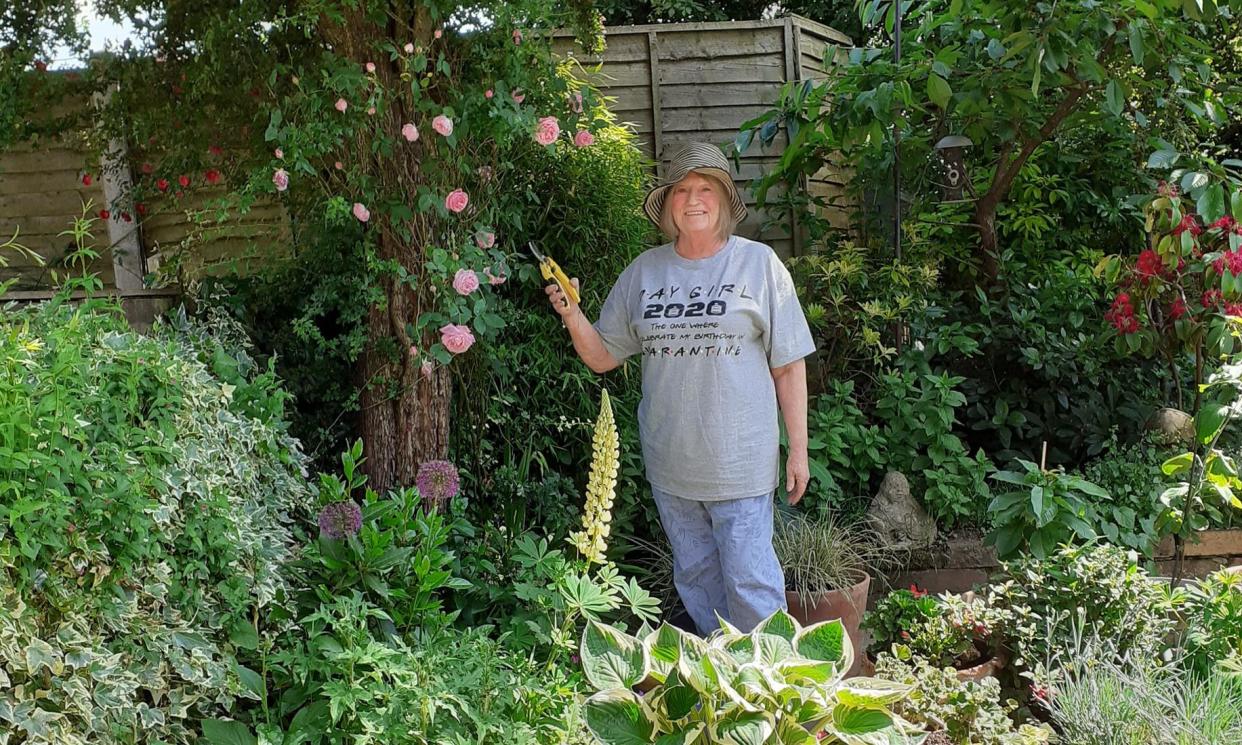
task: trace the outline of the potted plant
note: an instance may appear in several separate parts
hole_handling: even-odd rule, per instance
[[[897,563],[891,551],[882,550],[873,530],[863,525],[845,526],[834,515],[810,516],[784,510],[777,513],[773,542],[776,553],[785,573],[789,613],[802,624],[809,625],[832,619],[840,619],[856,649],[863,649],[860,625],[866,609],[872,571]],[[855,675],[860,670],[863,656],[859,654],[846,674]]]
[[[913,585],[908,589],[896,590],[880,600],[864,619],[863,628],[872,639],[868,652],[872,661],[881,653],[893,650],[897,644],[937,668],[954,668],[960,680],[977,680],[994,676],[1008,661],[1001,639],[1001,630],[1006,627],[1010,616],[1005,610],[994,607],[972,593],[961,595],[949,592],[935,598]]]

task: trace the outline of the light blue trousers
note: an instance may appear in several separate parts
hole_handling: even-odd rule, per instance
[[[750,498],[717,501],[699,501],[680,498],[653,488],[653,493],[663,527],[672,547],[674,563],[674,583],[682,601],[701,634],[705,636],[720,627],[716,614],[746,633],[777,609],[787,609],[784,576],[772,544],[774,505],[772,493]]]

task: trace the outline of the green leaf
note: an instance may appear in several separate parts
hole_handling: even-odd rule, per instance
[[[829,725],[830,731],[845,742],[872,743],[888,742],[887,738],[883,739],[875,738],[874,735],[885,735],[893,726],[893,719],[889,714],[881,710],[838,705],[834,710]],[[857,739],[857,736],[873,736],[866,739]]]
[[[254,650],[258,648],[259,640],[259,635],[253,624],[245,620],[243,620],[235,624],[230,634],[230,641],[235,645],[243,649]]]
[[[668,681],[660,693],[660,701],[668,718],[673,721],[681,719],[688,715],[701,703],[702,699],[698,692],[691,687],[683,684],[675,669],[669,676]]]
[[[847,679],[839,685],[836,692],[838,699],[843,705],[867,709],[885,708],[909,695],[915,687],[906,684],[875,678],[860,678]]]
[[[1195,417],[1196,434],[1200,443],[1206,445],[1213,441],[1222,429],[1229,413],[1229,407],[1214,403],[1208,403],[1203,406]]]
[[[257,739],[247,726],[240,722],[229,720],[203,720],[202,725],[203,736],[212,745],[257,745]]]
[[[1115,116],[1119,116],[1123,113],[1125,105],[1125,96],[1120,84],[1115,78],[1109,82],[1106,88],[1106,92],[1105,101],[1107,110]]]
[[[667,676],[675,669],[680,651],[680,637],[685,633],[665,622],[643,640],[652,669],[662,677]]]
[[[839,670],[846,670],[851,666],[853,659],[853,651],[844,627],[839,618],[830,621],[822,622],[805,628],[795,637],[794,648],[797,654],[807,659],[836,663]]]
[[[1217,182],[1206,189],[1197,201],[1196,208],[1205,223],[1209,224],[1218,220],[1226,214],[1227,207],[1224,186]]]
[[[755,649],[754,660],[766,666],[771,666],[788,659],[794,655],[792,644],[784,638],[772,634],[762,633],[757,630],[751,634]]]
[[[587,699],[583,705],[583,714],[586,725],[599,741],[605,745],[648,745],[652,742],[653,725],[646,715],[637,695],[629,690],[612,689],[599,692]]]
[[[1171,150],[1159,150],[1154,152],[1150,155],[1146,167],[1159,169],[1170,168],[1178,161],[1180,155],[1177,151]]]
[[[643,680],[648,672],[647,652],[643,644],[633,637],[607,625],[591,620],[585,628],[580,646],[580,655],[584,672],[590,683],[598,689],[622,688],[626,690]]]
[[[1129,44],[1133,60],[1136,65],[1142,66],[1145,58],[1145,50],[1143,38],[1143,29],[1141,23],[1137,22],[1132,22],[1129,27]]]
[[[769,712],[746,712],[737,710],[724,717],[716,724],[714,741],[726,745],[763,745],[774,730],[774,720]]]
[[[235,668],[243,688],[247,691],[253,693],[258,700],[262,700],[266,692],[265,683],[261,675],[255,671],[238,663]]]
[[[753,631],[764,634],[770,634],[781,637],[787,641],[792,642],[800,628],[798,622],[784,610],[779,609],[759,624]]]
[[[934,73],[929,74],[927,90],[929,99],[942,110],[947,110],[949,102],[952,96],[952,90],[950,84],[942,77]]]

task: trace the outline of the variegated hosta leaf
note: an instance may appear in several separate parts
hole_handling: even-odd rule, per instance
[[[697,637],[688,634],[682,636],[679,641],[679,654],[676,666],[680,678],[697,691],[705,695],[712,695],[718,691],[718,686],[714,674],[714,670],[709,664],[705,664],[708,648],[707,644]]]
[[[801,630],[797,621],[785,611],[779,609],[759,624],[754,630],[756,632],[775,635],[792,642],[797,633]]]
[[[748,634],[734,637],[726,636],[719,637],[713,641],[713,646],[724,650],[740,663],[748,663],[754,659],[754,644],[752,639]]]
[[[645,637],[643,642],[647,650],[651,668],[651,673],[659,682],[663,682],[670,672],[674,670],[680,655],[680,638],[684,635],[682,631],[665,622]]]
[[[767,666],[773,666],[794,656],[794,649],[790,642],[782,637],[756,631],[751,636],[754,647],[754,661]]]
[[[877,709],[869,709],[837,705],[833,711],[832,717],[826,725],[825,729],[845,745],[890,745],[905,740],[904,736],[896,727],[892,716],[887,712]]]
[[[714,727],[715,736],[713,741],[726,745],[763,745],[775,729],[775,721],[773,715],[767,712],[736,712],[722,718]]]
[[[698,723],[683,729],[679,729],[673,732],[662,735],[656,740],[653,745],[699,745],[699,743],[706,743],[706,739],[704,735],[706,729],[706,725],[702,723]]]
[[[798,720],[790,717],[782,717],[778,722],[777,729],[773,741],[774,745],[818,745],[818,741],[814,735],[800,724]]]
[[[839,619],[819,623],[804,629],[795,637],[794,648],[799,656],[809,659],[836,663],[839,670],[843,673],[853,664],[854,650],[843,625]]]
[[[670,722],[676,722],[686,717],[703,701],[699,693],[689,686],[684,684],[674,668],[670,673],[664,686],[651,696],[653,708],[660,713]]]
[[[840,683],[836,690],[837,699],[844,705],[862,708],[885,708],[909,695],[913,691],[914,686],[876,678],[851,678]]]
[[[791,683],[814,684],[827,684],[836,678],[837,668],[835,663],[810,660],[795,657],[777,664],[777,672]]]
[[[642,681],[646,677],[649,668],[646,649],[638,640],[612,627],[590,620],[584,630],[580,648],[580,654],[584,671],[591,684],[600,690],[614,688],[627,689]]]
[[[587,699],[583,706],[584,719],[588,728],[603,745],[650,745],[654,727],[639,697],[629,690],[613,689],[599,692]]]

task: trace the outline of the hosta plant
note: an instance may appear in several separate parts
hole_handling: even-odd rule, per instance
[[[604,745],[652,743],[659,745],[745,745],[765,743],[812,745],[821,742],[860,745],[887,743],[921,743],[925,736],[918,728],[894,714],[891,707],[911,694],[912,685],[869,678],[842,679],[853,661],[854,651],[839,619],[804,627],[782,610],[776,612],[746,634],[722,621],[722,628],[705,640],[665,624],[636,638],[605,624],[591,622],[584,631],[580,653],[586,677],[597,692],[584,703],[584,717],[591,732]],[[642,696],[633,691],[639,684],[648,689]]]

